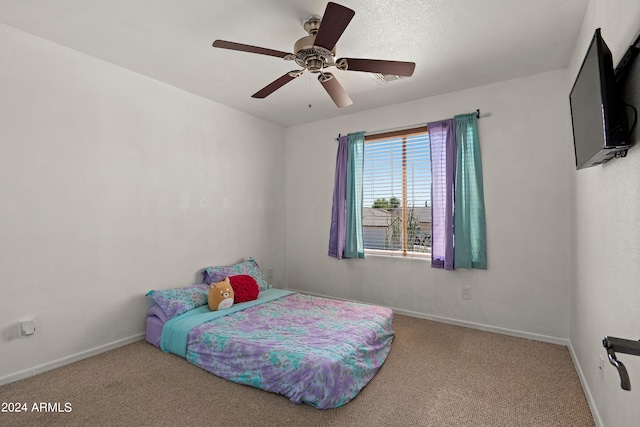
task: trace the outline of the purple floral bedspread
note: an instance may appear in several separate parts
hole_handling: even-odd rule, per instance
[[[297,294],[293,294],[204,323],[193,328],[189,334],[186,357],[191,362],[218,376],[240,383],[287,396],[292,402],[309,404],[321,409],[338,407],[350,401],[372,379],[387,357],[394,335],[392,310],[382,307]]]

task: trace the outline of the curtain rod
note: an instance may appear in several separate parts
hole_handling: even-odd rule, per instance
[[[365,131],[365,136],[369,135],[373,135],[377,134],[390,132],[399,131],[425,126],[427,126],[427,123],[421,123],[417,124],[395,128],[386,129],[369,132]],[[485,113],[481,113],[479,108],[476,111],[476,116],[478,119],[491,116],[491,112]],[[337,137],[335,140],[338,141]],[[339,138],[341,135],[339,133]]]

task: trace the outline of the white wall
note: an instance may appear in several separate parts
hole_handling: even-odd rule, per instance
[[[140,336],[145,331],[146,292],[151,289],[185,286],[198,282],[201,267],[234,263],[249,255],[255,257],[264,269],[274,269],[274,284],[284,286],[284,128],[275,125],[0,24],[0,346],[0,384],[70,360],[79,355]],[[17,339],[17,321],[34,317],[38,323],[36,336]]]
[[[381,304],[415,314],[561,342],[567,337],[598,425],[633,426],[639,418],[640,358],[620,355],[631,376],[632,392],[621,391],[616,370],[607,363],[603,382],[598,375],[599,358],[605,354],[600,342],[604,334],[638,340],[640,319],[640,148],[631,149],[627,158],[576,173],[574,169],[568,101],[568,93],[594,29],[599,26],[617,61],[640,30],[640,3],[635,0],[591,0],[569,69],[556,71],[286,129],[274,125],[0,24],[0,371],[0,384],[140,335],[144,329],[145,291],[196,283],[202,266],[234,262],[252,254],[264,268],[274,268],[274,284],[314,293]],[[374,131],[446,118],[478,108],[493,115],[479,121],[484,169],[489,269],[448,272],[431,269],[424,260],[375,257],[353,261],[335,261],[327,253],[337,133]],[[39,331],[31,338],[17,339],[17,321],[36,317]],[[460,286],[472,287],[473,300],[461,300]]]
[[[601,339],[606,335],[636,340],[640,339],[640,147],[634,146],[625,158],[613,160],[602,166],[572,172],[576,183],[574,232],[575,248],[575,278],[570,289],[571,314],[570,321],[570,338],[572,350],[597,423],[604,426],[637,426],[640,418],[640,357],[621,354],[618,359],[627,366],[632,388],[630,392],[621,390],[617,370],[606,361],[603,380],[600,379],[598,366],[602,357],[607,358]],[[591,0],[569,69],[568,94],[596,28],[601,27],[603,37],[613,54],[615,66],[640,31],[640,3],[636,0]],[[638,146],[640,133],[636,131],[634,140]],[[640,81],[637,70],[634,79]],[[640,100],[640,92],[635,99]]]
[[[286,130],[287,284],[290,288],[318,294],[381,304],[417,314],[554,341],[563,342],[568,338],[568,291],[570,276],[572,177],[573,153],[568,99],[566,95],[566,69],[533,76],[290,128]],[[486,271],[461,269],[451,272],[431,268],[427,260],[367,256],[364,260],[338,261],[327,256],[336,150],[336,135],[363,130],[369,132],[418,124],[451,117],[455,114],[471,112],[478,108],[493,115],[479,120],[480,141],[483,163],[487,223],[488,267]],[[461,300],[461,286],[472,287],[472,301]]]

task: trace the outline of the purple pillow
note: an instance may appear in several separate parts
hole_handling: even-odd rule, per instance
[[[146,295],[150,297],[160,306],[167,316],[170,319],[200,306],[207,304],[208,300],[208,296],[210,285],[203,283],[182,288],[159,290],[151,290]]]
[[[250,258],[243,262],[229,266],[217,266],[205,268],[203,272],[203,281],[207,284],[220,282],[227,277],[239,275],[248,275],[254,278],[258,284],[259,292],[273,287],[267,281],[263,274],[260,270],[258,265],[253,258]]]

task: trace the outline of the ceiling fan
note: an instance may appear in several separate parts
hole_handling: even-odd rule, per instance
[[[348,95],[332,73],[323,70],[334,65],[338,70],[367,72],[410,77],[413,73],[416,64],[411,62],[349,58],[334,59],[336,55],[335,45],[355,14],[353,10],[330,1],[327,6],[323,17],[312,16],[303,21],[303,26],[309,35],[298,40],[294,45],[293,53],[286,52],[221,40],[214,41],[213,47],[279,57],[289,61],[295,61],[302,69],[290,71],[252,95],[253,98],[265,98],[306,71],[318,74],[318,79],[336,105],[341,108],[351,105],[352,101]]]

